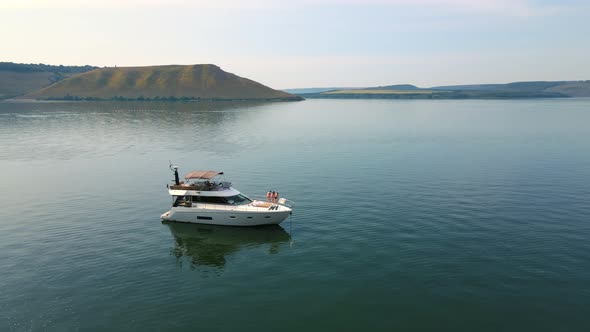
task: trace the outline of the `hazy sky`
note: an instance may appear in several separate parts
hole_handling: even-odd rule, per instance
[[[285,1],[265,0],[241,1],[217,0],[206,1],[171,0],[0,0],[0,61],[73,65],[120,66],[214,63],[226,70],[276,88],[336,86],[366,86],[411,83],[421,86],[468,83],[496,83],[523,80],[571,80],[590,79],[590,1],[510,0],[320,0]]]

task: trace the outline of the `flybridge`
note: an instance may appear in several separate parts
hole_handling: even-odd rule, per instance
[[[185,175],[185,179],[211,179],[219,175],[223,175],[225,173],[218,171],[214,171],[208,170],[210,171],[192,171],[188,173]]]
[[[200,170],[188,172],[185,176],[186,181],[180,181],[178,173],[178,166],[171,166],[174,172],[174,184],[168,187],[171,190],[180,190],[203,191],[217,191],[230,189],[232,183],[225,181],[215,181],[212,179],[224,174],[223,172],[210,170]]]

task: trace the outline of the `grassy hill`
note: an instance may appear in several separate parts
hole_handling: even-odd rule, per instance
[[[359,89],[363,89],[366,87],[324,87],[320,88],[302,88],[282,89],[282,91],[297,95],[311,93],[319,93],[323,92],[339,90]]]
[[[254,81],[223,71],[217,66],[210,64],[201,65],[171,65],[161,66],[100,68],[65,79],[45,88],[24,96],[28,98],[45,99],[127,100],[301,100],[302,98],[285,92],[272,89]]]
[[[345,89],[300,95],[307,98],[332,98],[369,99],[506,99],[529,98],[555,98],[578,97],[590,97],[590,81],[534,81],[532,82],[517,82],[505,84],[489,84],[469,85],[441,86],[424,89],[408,84],[374,87],[362,89]]]
[[[365,90],[380,90],[385,91],[385,90],[406,91],[411,91],[422,90],[422,89],[410,84],[400,84],[396,85],[383,86],[375,87],[371,87],[363,89]]]
[[[398,90],[382,88],[372,88],[370,89],[360,89],[342,90],[330,91],[321,93],[324,95],[343,95],[350,94],[373,95],[414,95],[412,94],[421,95],[437,93],[443,93],[446,91],[437,91],[424,89],[408,90]]]
[[[10,71],[4,71],[0,70],[0,99],[5,99],[18,96],[37,90],[53,83],[53,73],[45,72],[32,72],[22,73]]]
[[[544,91],[552,92],[561,93],[571,97],[590,97],[590,81],[580,81],[578,82],[564,82],[558,85],[553,86],[546,89]]]
[[[74,74],[94,69],[96,67],[84,66],[54,66],[42,64],[20,64],[9,62],[0,62],[0,99],[5,99],[23,95],[40,89]]]

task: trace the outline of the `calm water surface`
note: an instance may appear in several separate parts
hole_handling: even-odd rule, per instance
[[[590,320],[590,99],[494,101],[398,101],[312,100],[294,103],[249,104],[59,103],[0,103],[0,331],[208,331],[329,331],[358,330],[381,331],[436,330],[459,331],[589,331]],[[273,189],[297,203],[294,215],[279,227],[247,229],[161,223],[158,216],[171,206],[165,186],[173,177],[167,167],[170,159],[182,169],[220,169],[238,189],[248,194],[262,194]]]

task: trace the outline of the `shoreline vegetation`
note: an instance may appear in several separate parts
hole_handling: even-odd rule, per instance
[[[388,93],[349,93],[343,92],[328,94],[319,93],[309,94],[300,94],[299,96],[308,99],[441,99],[439,100],[448,99],[523,99],[546,98],[572,98],[569,96],[558,93],[539,93],[495,92],[491,93],[485,92],[468,92],[470,93],[449,91],[449,92],[415,93],[411,93],[407,92],[399,93],[392,92]]]
[[[519,99],[554,98],[590,97],[590,81],[533,81],[529,82],[518,82],[503,84],[490,84],[447,86],[442,86],[427,88],[421,88],[408,84],[362,88],[346,88],[334,90],[323,90],[319,88],[314,92],[296,94],[304,98],[345,99]]]
[[[210,98],[188,97],[174,97],[176,96],[161,97],[157,96],[152,98],[148,97],[129,98],[121,96],[117,96],[109,98],[87,97],[73,96],[68,95],[61,97],[35,98],[34,99],[18,98],[23,100],[46,101],[133,101],[148,102],[152,101],[159,102],[223,102],[231,101],[229,102],[238,101],[293,101],[304,100],[304,98],[297,96],[290,98],[237,98],[231,99],[225,98]]]

